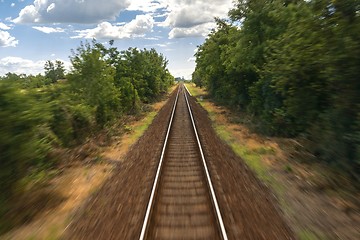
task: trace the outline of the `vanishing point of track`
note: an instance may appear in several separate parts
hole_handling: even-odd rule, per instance
[[[227,239],[227,236],[205,159],[193,117],[188,99],[188,90],[181,84],[178,89],[177,95],[174,103],[160,159],[154,181],[143,224],[140,235],[140,240],[149,239]]]

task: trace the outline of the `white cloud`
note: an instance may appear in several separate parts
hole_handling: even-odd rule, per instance
[[[146,33],[151,31],[154,25],[154,20],[151,15],[137,15],[136,18],[127,24],[124,25],[124,28],[129,32],[132,34],[138,35],[142,35]]]
[[[165,27],[166,26],[181,28],[188,28],[213,21],[214,16],[211,12],[211,14],[204,14],[205,10],[200,8],[205,7],[200,4],[198,5],[200,6],[190,6],[192,5],[181,7],[183,8],[175,9],[169,14],[164,23]],[[193,10],[196,9],[195,11]]]
[[[5,30],[7,30],[12,29],[10,27],[1,22],[0,23],[0,29]]]
[[[188,68],[174,68],[174,69],[170,67],[169,68],[169,69],[171,73],[174,77],[184,77],[186,79],[191,79],[191,76],[194,70],[194,67]]]
[[[9,72],[19,74],[31,74],[35,75],[44,72],[44,66],[46,61],[44,60],[35,61],[27,59],[26,59],[19,57],[10,56],[0,59],[0,76],[5,74]],[[65,69],[69,70],[70,68],[71,63],[60,59],[55,59],[64,62]]]
[[[16,38],[12,36],[8,33],[10,32],[0,30],[0,47],[14,47],[18,44],[18,40],[14,39]]]
[[[169,13],[170,12],[165,12],[161,13],[155,13],[153,17],[156,18],[160,18],[167,17]]]
[[[34,0],[33,4],[28,5],[21,10],[18,17],[11,21],[18,23],[99,23],[96,28],[79,31],[79,35],[75,37],[80,38],[85,37],[89,38],[93,37],[108,38],[130,38],[136,35],[137,30],[141,31],[137,21],[133,36],[130,27],[133,22],[127,23],[129,28],[125,30],[108,22],[114,21],[121,11],[140,11],[152,16],[152,20],[159,17],[166,17],[164,22],[154,23],[161,27],[166,27],[170,28],[169,38],[186,37],[201,37],[206,36],[209,32],[210,28],[206,28],[210,23],[214,23],[214,17],[226,17],[227,13],[232,6],[232,0],[212,0],[211,4],[206,0],[198,0],[194,1],[186,0],[111,0],[104,1],[92,0]],[[149,24],[145,22],[145,28]]]
[[[18,17],[13,20],[16,23],[95,23],[107,20],[115,20],[116,16],[118,16],[120,12],[126,9],[130,4],[130,0],[109,0],[105,1],[93,0],[54,0],[50,1],[46,0],[34,0],[34,3],[23,8],[20,12]]]
[[[210,4],[208,0],[156,0],[158,1],[150,0],[131,0],[131,3],[127,10],[138,11],[142,11],[148,13],[153,13],[153,17],[166,17],[165,21],[159,24],[161,26],[165,26],[173,28],[189,28],[206,23],[214,22],[214,17],[226,17],[228,12],[233,5],[233,0],[212,0]]]
[[[152,48],[156,47],[165,49],[169,49],[169,46],[175,44],[175,42],[162,42],[160,43],[156,43],[144,45],[144,47],[148,48],[148,47]],[[157,42],[159,42],[158,40]]]
[[[156,44],[154,45],[162,48],[168,47],[167,46],[169,45],[165,43],[163,44]]]
[[[55,3],[51,3],[47,8],[46,12],[48,12],[48,13],[52,11],[50,10],[53,10],[55,8],[56,4]]]
[[[11,3],[11,7],[14,7],[15,5],[15,3]]]
[[[207,35],[209,31],[214,25],[214,18],[219,17],[221,18],[226,17],[228,12],[233,5],[232,0],[212,0],[210,5],[209,0],[199,0],[195,1],[183,0],[160,0],[163,4],[167,6],[167,10],[168,14],[164,22],[158,23],[159,26],[168,27],[172,28],[169,34],[169,38],[192,37],[202,37]]]
[[[27,74],[37,74],[43,72],[45,61],[34,61],[18,57],[14,57],[11,56],[0,59],[0,75],[3,75],[9,72],[20,74],[24,73]]]
[[[161,39],[161,37],[155,37],[157,36],[153,37],[147,37],[143,39],[150,40],[156,41]]]
[[[226,17],[229,10],[232,6],[232,0],[212,0],[210,5],[208,0],[199,0],[195,1],[181,0],[169,0],[169,5],[168,9],[170,13],[164,23],[166,25],[172,27],[187,28],[214,21],[214,17]]]
[[[124,25],[117,26],[112,24],[108,22],[103,22],[99,24],[96,28],[77,31],[78,35],[71,38],[85,38],[108,39],[116,39],[131,38],[144,36],[148,32],[152,31],[154,24],[154,20],[151,15],[146,15],[137,15],[135,19],[128,23]]]
[[[131,0],[131,3],[127,10],[132,11],[141,11],[147,13],[153,13],[160,9],[165,9],[167,6],[167,1],[159,0],[161,1],[147,0]]]
[[[177,38],[198,37],[204,37],[209,33],[210,29],[214,28],[216,25],[215,23],[211,22],[209,23],[207,23],[189,28],[173,28],[169,33],[169,37],[170,39]]]
[[[61,28],[60,28],[44,27],[46,26],[40,27],[35,26],[33,27],[32,28],[47,34],[51,33],[55,33],[64,32],[65,30]]]
[[[19,16],[13,20],[13,22],[18,23],[27,23],[31,22],[36,23],[40,21],[40,17],[41,17],[38,11],[34,5],[28,5],[20,11]]]

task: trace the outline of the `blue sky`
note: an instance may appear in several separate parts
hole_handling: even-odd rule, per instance
[[[45,60],[63,60],[66,66],[70,66],[69,59],[72,50],[79,46],[80,42],[94,38],[103,43],[107,43],[111,39],[115,39],[115,46],[122,50],[132,47],[145,48],[154,48],[169,60],[169,69],[174,76],[180,76],[189,77],[194,69],[195,65],[193,56],[197,46],[203,43],[206,36],[214,26],[214,17],[225,17],[232,5],[232,0],[159,0],[155,1],[149,0],[82,0],[0,0],[0,75],[10,72],[33,74],[42,73]]]

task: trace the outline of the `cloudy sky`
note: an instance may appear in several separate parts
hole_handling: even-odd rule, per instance
[[[174,76],[190,77],[195,65],[193,56],[196,47],[202,43],[209,32],[214,26],[214,17],[225,17],[232,5],[232,0],[119,0],[0,0],[0,75],[10,72],[33,74],[42,73],[45,60],[63,60],[68,66],[70,51],[80,45],[80,41],[95,39],[105,44],[111,39],[115,39],[115,46],[122,50],[132,47],[145,48],[154,48],[159,52],[163,53],[169,61],[169,69]]]

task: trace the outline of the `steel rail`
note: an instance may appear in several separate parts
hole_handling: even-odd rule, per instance
[[[215,192],[212,183],[208,169],[207,165],[202,148],[201,144],[196,127],[193,116],[192,112],[188,99],[187,95],[185,92],[185,97],[189,112],[191,118],[192,124],[194,130],[198,145],[200,151],[203,164],[205,171],[206,176],[208,185],[210,189],[211,194],[211,198],[216,212],[216,216],[219,224],[223,240],[228,240],[227,234],[225,228],[222,218],[220,210],[218,204]],[[187,92],[191,95],[189,91],[185,85],[184,85]]]
[[[164,157],[170,131],[172,124],[175,111],[181,86],[179,86],[178,90],[174,104],[166,135],[160,159],[155,178],[151,193],[144,220],[143,225],[141,231],[140,238],[138,239],[143,240],[145,237],[146,231],[149,220],[150,213],[152,208],[155,193],[157,188],[161,170]]]
[[[216,215],[222,238],[225,240],[228,240],[227,234],[224,225],[221,214],[216,197],[216,195],[212,183],[206,162],[201,144],[196,127],[191,109],[186,92],[191,96],[191,94],[185,85],[183,85],[186,90],[184,94],[186,101],[193,128],[202,160],[208,186],[210,190],[211,199]],[[154,203],[154,199],[158,185],[162,167],[167,145],[170,132],[173,121],[174,115],[176,108],[181,87],[183,86],[179,86],[179,87],[174,104],[172,111],[170,120],[160,158],[151,193],[144,220],[141,231],[139,240],[144,240],[149,222],[152,207]]]

